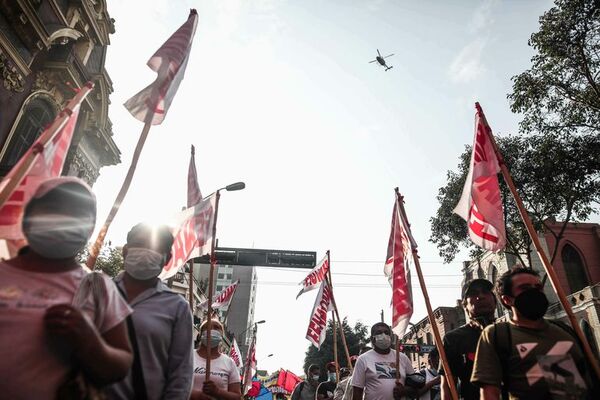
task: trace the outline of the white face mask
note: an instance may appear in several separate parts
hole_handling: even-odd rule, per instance
[[[147,280],[157,277],[160,273],[165,263],[165,259],[164,255],[150,249],[144,248],[128,248],[124,263],[125,270],[132,278],[139,280]]]
[[[35,215],[28,217],[23,227],[23,232],[31,249],[41,256],[51,259],[60,259],[71,258],[84,248],[90,237],[94,227],[94,222],[92,217],[76,217],[60,214],[45,214],[43,215]]]
[[[385,350],[389,349],[391,346],[391,337],[384,333],[382,333],[375,336],[375,342],[374,344],[378,349]]]
[[[211,330],[210,339],[210,347],[213,348],[217,347],[220,344],[222,340],[222,336],[221,332],[213,330]],[[204,331],[200,339],[201,344],[207,347],[207,339],[206,335],[207,331]]]

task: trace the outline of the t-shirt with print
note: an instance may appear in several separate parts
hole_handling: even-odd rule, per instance
[[[465,400],[479,400],[479,389],[470,382],[478,341],[482,331],[480,328],[469,325],[464,325],[449,332],[444,336],[443,343],[444,348],[450,369],[454,378],[458,380],[457,388],[460,393],[460,397]],[[444,370],[440,367],[439,375],[444,375]]]
[[[503,380],[508,383],[508,389],[511,399],[525,399],[529,400],[544,399],[584,399],[587,393],[588,384],[581,375],[586,361],[579,346],[571,334],[564,329],[552,323],[547,323],[543,329],[531,329],[517,326],[511,323],[502,323],[487,327],[483,332],[478,347],[472,378],[472,382],[478,385],[487,384],[499,387]],[[507,379],[503,379],[503,361],[507,367]],[[508,340],[508,327],[512,338]],[[510,353],[508,349],[509,343],[512,343]]]
[[[45,335],[43,319],[46,311],[49,307],[59,304],[71,304],[75,293],[86,273],[81,267],[67,272],[49,273],[26,271],[16,268],[5,262],[0,262],[0,389],[1,398],[17,400],[22,399],[43,399],[52,398],[59,386],[66,380],[71,367],[71,349],[63,343],[53,341]],[[95,323],[100,333],[104,333],[122,322],[132,311],[120,295],[110,278],[104,275],[98,274],[103,285],[99,290],[103,291],[98,297],[103,299],[103,313],[96,313],[93,304],[92,297],[85,299],[82,309],[85,316]]]
[[[392,398],[393,394],[393,390],[396,384],[396,354],[395,350],[390,350],[389,354],[382,354],[378,353],[374,350],[370,350],[361,355],[357,359],[352,377],[352,386],[364,389],[364,400],[388,400]],[[400,353],[400,382],[404,384],[406,375],[414,372],[411,362],[405,354]]]
[[[225,354],[221,354],[218,358],[211,360],[210,375],[210,380],[214,382],[219,389],[227,391],[230,384],[239,383],[241,382],[239,371],[233,360]],[[193,390],[197,390],[201,391],[206,375],[206,359],[201,357],[194,351],[194,373]]]

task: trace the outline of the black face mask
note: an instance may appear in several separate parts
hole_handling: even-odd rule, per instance
[[[525,317],[531,320],[538,320],[542,318],[548,309],[549,303],[544,293],[538,289],[532,288],[522,292],[515,298],[514,305],[517,310]]]

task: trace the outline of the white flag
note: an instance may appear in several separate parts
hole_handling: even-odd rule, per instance
[[[467,221],[469,236],[476,245],[486,250],[497,251],[503,249],[506,243],[506,237],[501,196],[497,175],[500,171],[499,163],[491,141],[491,130],[485,121],[485,117],[478,103],[476,103],[477,111],[475,121],[475,136],[469,170],[459,202],[453,211]]]
[[[311,271],[299,284],[303,286],[299,293],[297,295],[296,299],[302,294],[317,288],[323,280],[325,280],[329,270],[329,258],[327,254],[325,256]]]
[[[234,362],[237,368],[239,369],[243,367],[242,356],[235,338],[234,338],[229,352],[229,356]]]
[[[236,282],[229,286],[225,288],[218,294],[213,302],[212,306],[213,310],[216,309],[226,309],[229,305],[235,293],[237,287],[240,281],[236,281]],[[197,306],[199,309],[204,310],[208,308],[208,300],[205,300]]]
[[[323,280],[312,311],[306,335],[306,337],[315,347],[319,348],[324,341],[326,336],[327,313],[333,309],[332,297],[333,293],[330,286],[327,283],[327,281]]]

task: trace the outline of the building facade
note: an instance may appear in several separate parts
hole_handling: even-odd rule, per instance
[[[592,223],[568,223],[563,228],[563,223],[552,221],[546,221],[546,229],[538,235],[548,259],[554,258],[552,263],[560,284],[568,299],[583,331],[597,353],[600,348],[600,224]],[[533,251],[529,258],[524,255],[519,257],[501,252],[497,253],[486,252],[479,259],[463,263],[463,285],[469,280],[475,278],[483,278],[495,282],[500,275],[516,264],[528,264],[544,278],[545,271],[538,255]],[[569,323],[565,313],[549,281],[545,282],[544,291],[551,305],[545,317],[560,320]],[[498,303],[497,316],[507,318],[509,314],[508,310]],[[556,236],[563,229],[562,237],[557,246]]]
[[[465,317],[461,304],[454,307],[439,307],[434,310],[434,314],[437,326],[442,339],[446,333],[465,324]],[[436,346],[432,327],[428,317],[426,317],[414,324],[410,324],[410,331],[404,335],[402,339],[402,344],[415,344],[421,346]],[[428,352],[424,351],[404,351],[412,363],[415,369],[421,369],[423,365],[427,365]]]
[[[113,90],[112,83],[104,67],[109,35],[115,31],[114,24],[108,13],[105,0],[0,0],[0,111],[0,176],[5,175],[32,144],[47,124],[53,120],[78,88],[90,80],[95,86],[82,105],[70,150],[62,174],[77,176],[92,184],[96,181],[101,167],[120,163],[120,153],[112,138],[112,125],[108,117],[109,96]]]

